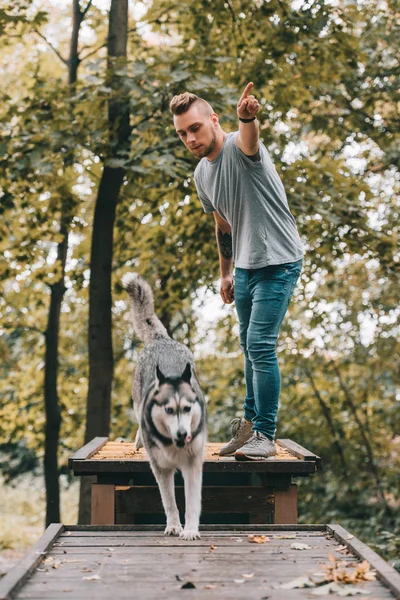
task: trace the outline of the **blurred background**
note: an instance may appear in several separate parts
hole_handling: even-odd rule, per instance
[[[399,242],[399,125],[398,106],[400,18],[393,0],[193,0],[187,3],[170,0],[16,0],[11,4],[0,0],[0,274],[0,574],[37,538],[49,521],[78,522],[79,484],[67,470],[68,457],[96,434],[132,441],[136,431],[129,394],[139,344],[131,329],[126,295],[119,284],[124,273],[135,269],[153,285],[157,312],[173,337],[189,345],[195,355],[199,377],[208,402],[210,440],[227,440],[230,419],[242,414],[244,375],[234,306],[223,306],[218,294],[218,261],[213,218],[203,213],[192,179],[196,162],[176,137],[168,107],[172,95],[189,90],[209,100],[226,132],[237,129],[236,102],[247,81],[254,81],[254,93],[262,105],[259,117],[262,138],[280,174],[306,250],[304,269],[278,342],[282,387],[277,438],[291,438],[323,458],[323,471],[299,483],[301,523],[341,523],[400,569],[400,495]]]

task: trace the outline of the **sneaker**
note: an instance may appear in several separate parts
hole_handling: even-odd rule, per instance
[[[274,441],[270,440],[266,435],[260,432],[256,431],[249,441],[242,447],[235,452],[235,459],[239,461],[254,460],[266,459],[277,454]]]
[[[233,455],[235,451],[242,447],[252,436],[252,428],[253,424],[245,419],[236,418],[231,421],[231,426],[232,438],[226,445],[222,446],[219,452],[219,456],[226,456]]]

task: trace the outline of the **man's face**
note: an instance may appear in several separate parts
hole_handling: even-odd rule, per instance
[[[193,104],[186,113],[179,115],[174,115],[174,122],[175,128],[180,138],[189,151],[193,153],[196,158],[201,158],[209,156],[215,148],[216,142],[216,126],[218,123],[218,116],[214,113],[210,114],[206,114],[202,108]]]

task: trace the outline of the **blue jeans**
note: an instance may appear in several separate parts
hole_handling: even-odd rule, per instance
[[[247,420],[253,422],[253,430],[261,432],[273,441],[275,435],[281,382],[276,350],[277,340],[280,328],[302,268],[302,260],[296,262],[253,269],[236,268],[234,290],[236,308],[240,327],[240,344],[245,356],[245,371],[246,393],[244,404],[244,415]]]

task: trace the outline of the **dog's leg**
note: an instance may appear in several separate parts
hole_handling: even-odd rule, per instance
[[[182,468],[182,474],[184,478],[185,500],[185,526],[180,536],[181,539],[189,540],[200,539],[199,526],[199,522],[201,510],[201,499],[202,481],[203,461],[198,459],[190,463],[184,468]]]
[[[179,535],[182,531],[182,527],[180,521],[179,512],[176,503],[174,481],[174,469],[163,469],[152,463],[152,469],[159,487],[163,506],[166,514],[167,523],[164,533],[166,535]]]

